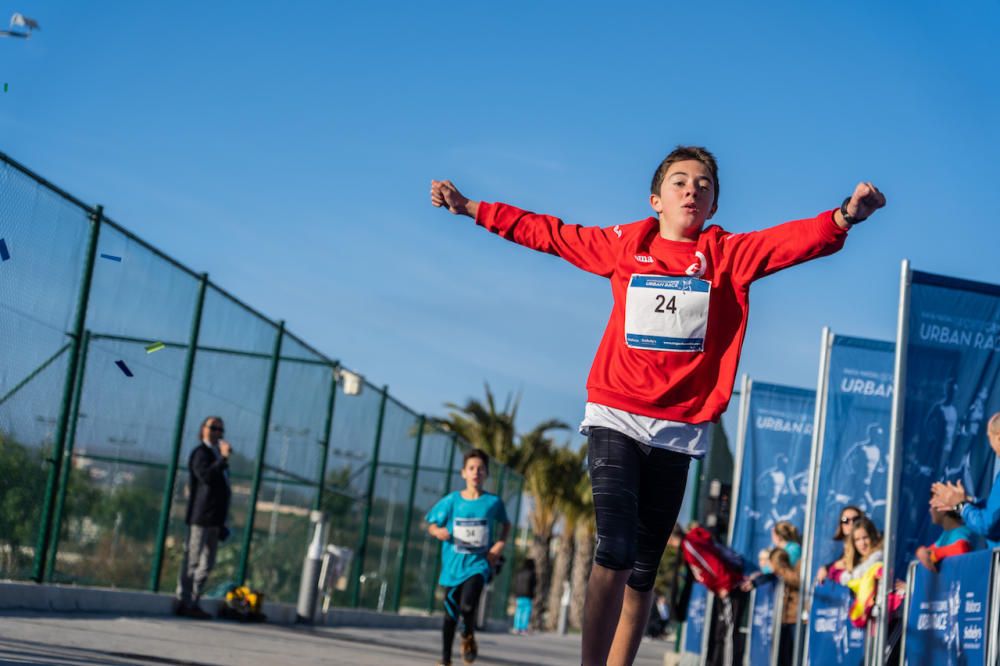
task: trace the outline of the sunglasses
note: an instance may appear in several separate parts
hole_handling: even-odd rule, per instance
[[[839,520],[841,524],[845,524],[854,523],[860,520],[861,516],[855,516],[851,517],[843,517]]]
[[[226,430],[222,427],[216,426],[210,426],[209,429],[211,432],[215,432],[224,433],[225,431]]]

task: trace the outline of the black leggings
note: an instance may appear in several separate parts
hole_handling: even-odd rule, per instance
[[[468,636],[474,633],[475,623],[475,615],[479,605],[479,600],[485,584],[484,576],[477,574],[467,579],[457,586],[445,587],[445,595],[444,602],[446,613],[444,620],[442,638],[443,638],[442,663],[447,664],[451,663],[453,641],[459,618],[464,621],[462,636]]]
[[[597,538],[595,562],[609,570],[632,570],[628,585],[639,592],[653,589],[656,574],[667,540],[677,518],[684,495],[690,459],[687,455],[663,449],[645,446],[635,440],[609,428],[591,427],[589,431],[588,460],[596,516]]]

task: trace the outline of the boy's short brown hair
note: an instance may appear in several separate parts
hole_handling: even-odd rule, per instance
[[[717,163],[713,154],[704,147],[696,146],[678,146],[661,162],[654,174],[651,185],[651,194],[659,195],[663,180],[670,166],[676,162],[688,160],[695,160],[700,162],[708,168],[713,178],[715,191],[713,205],[717,206],[720,192]]]
[[[478,458],[482,461],[487,473],[489,472],[489,457],[483,449],[473,448],[463,454],[463,470],[467,462],[472,458]]]

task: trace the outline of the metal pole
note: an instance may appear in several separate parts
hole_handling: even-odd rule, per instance
[[[695,462],[695,466],[694,483],[692,489],[690,519],[692,521],[698,521],[699,517],[698,513],[699,505],[700,491],[702,482],[704,458],[698,458]],[[713,423],[709,429],[716,427]]]
[[[159,592],[164,548],[169,527],[170,514],[184,432],[196,353],[199,340],[203,308],[208,280],[208,273],[203,273],[200,278],[191,325],[175,425],[173,436],[171,457],[165,480],[150,578],[149,589],[153,592]]]
[[[90,227],[85,254],[85,260],[76,309],[73,330],[70,334],[72,342],[64,382],[60,410],[51,457],[47,459],[50,465],[43,502],[32,576],[33,580],[40,583],[43,579],[53,515],[56,485],[65,446],[72,394],[81,352],[81,342],[84,330],[93,275],[98,239],[103,216],[103,206],[97,205],[90,217]]]
[[[256,509],[270,427],[270,419],[280,359],[280,352],[284,335],[285,323],[282,319],[278,324],[271,364],[260,431],[256,461],[243,536],[241,554],[238,566],[236,578],[241,586],[245,584],[249,559]]]
[[[393,606],[394,612],[399,612],[403,587],[403,578],[411,528],[413,508],[419,471],[419,464],[421,453],[423,434],[425,426],[425,415],[420,415],[418,423],[418,430],[414,456],[411,473],[411,479],[407,507],[405,512],[403,533],[397,561],[397,568],[393,596]]]
[[[999,657],[998,635],[1000,635],[1000,588],[1000,561],[998,561],[999,550],[994,549],[991,557],[990,576],[990,585],[991,593],[988,604],[989,616],[987,627],[987,664],[996,664]],[[904,663],[906,646],[905,639],[906,633],[904,628],[902,641],[901,656],[901,662]],[[912,599],[912,591],[913,587],[912,576],[908,576],[907,599]],[[903,627],[907,627],[907,616],[904,614]],[[908,609],[909,604],[904,604],[904,610]]]
[[[512,577],[516,567],[516,548],[517,528],[519,517],[521,501],[521,492],[518,492],[517,507],[509,536],[510,540],[507,545],[507,549],[510,554],[510,557],[505,569],[503,591],[501,598],[503,602],[500,607],[501,611],[500,615],[500,619],[505,619],[506,615],[506,601],[509,599]],[[519,490],[523,492],[523,479],[519,486]]]
[[[451,446],[445,479],[443,494],[446,495],[450,492],[455,456],[455,452],[458,447],[457,442],[457,433],[451,433]],[[437,556],[431,582],[427,608],[428,613],[433,613],[436,602],[436,595],[437,581],[440,575],[441,561],[441,557]]]
[[[90,332],[85,330],[83,337],[79,366],[75,381],[73,403],[70,416],[66,447],[61,465],[51,539],[51,545],[45,573],[45,579],[51,582],[55,570],[65,502],[78,421],[86,363],[90,340]]]
[[[829,365],[833,335],[828,327],[823,327],[821,335],[821,348],[812,441],[809,468],[809,493],[805,512],[804,529],[804,550],[802,561],[800,594],[796,617],[796,625],[793,654],[796,663],[801,663],[806,637],[805,627],[803,623],[803,613],[812,591],[812,564],[814,555],[816,507],[818,499],[817,492],[819,469],[822,459],[826,420],[827,404],[829,397]]]
[[[743,464],[743,458],[745,454],[745,440],[747,428],[747,420],[749,413],[750,394],[752,389],[752,382],[745,373],[742,379],[737,438],[736,456],[732,489],[727,544],[732,545],[734,529],[739,507],[739,497]]]
[[[707,663],[708,649],[711,636],[711,631],[714,620],[715,608],[714,608],[716,596],[712,593],[707,591],[706,596],[706,602],[705,617],[699,657],[699,666],[703,666]],[[735,641],[735,634],[739,629],[738,624],[739,620],[735,618],[733,620],[734,624],[732,628]],[[753,609],[753,602],[756,588],[750,594],[748,603],[750,608]],[[747,648],[749,640],[744,640],[744,655],[750,651]],[[722,649],[721,645],[716,649]]]
[[[505,463],[501,468],[498,477],[496,496],[503,502],[503,493],[508,469]],[[494,611],[498,603],[502,608],[506,599],[506,584],[505,586],[505,592],[501,598],[503,602],[494,601]],[[498,580],[489,587],[493,588],[497,588],[500,581]],[[510,569],[509,566],[505,568],[505,572],[509,573]],[[495,612],[491,614],[492,617],[496,617],[499,615]],[[498,616],[502,619],[503,615],[502,613]],[[503,575],[506,579],[506,574]]]
[[[355,563],[352,585],[351,606],[357,608],[360,603],[360,578],[364,571],[364,562],[369,532],[369,523],[373,502],[374,491],[377,474],[384,418],[388,394],[388,386],[384,386],[382,390],[377,427],[369,473],[365,502],[365,506],[361,526],[361,530]]]
[[[771,639],[771,645],[770,662],[771,666],[778,666],[778,661],[782,628],[782,622],[784,611],[784,588],[785,584],[783,580],[779,580],[774,588],[772,606]]]
[[[323,496],[325,488],[326,469],[334,414],[337,385],[337,369],[335,366],[331,371],[330,394],[328,400],[326,416],[323,433],[323,445],[320,464],[317,476],[317,491],[312,510],[317,511],[321,510]]]
[[[896,505],[900,479],[903,439],[905,398],[906,362],[910,300],[911,272],[909,260],[904,259],[901,264],[900,285],[900,299],[898,313],[893,390],[893,401],[891,415],[891,431],[885,514],[884,567],[883,581],[894,581],[895,536],[898,513]],[[889,612],[881,612],[878,617],[875,649],[876,661],[881,661],[888,633]],[[889,584],[878,587],[877,605],[878,609],[887,609]]]

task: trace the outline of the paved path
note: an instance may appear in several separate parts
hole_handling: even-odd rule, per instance
[[[430,630],[384,630],[347,627],[295,628],[266,625],[247,625],[217,620],[203,622],[169,617],[140,616],[128,617],[92,614],[57,614],[0,612],[0,664],[27,664],[72,666],[129,665],[154,666],[183,664],[197,666],[297,666],[311,664],[363,666],[435,664],[439,654],[439,632]],[[481,666],[557,666],[578,664],[579,636],[483,634],[479,635]],[[643,643],[635,666],[661,666],[667,642],[655,641]]]

